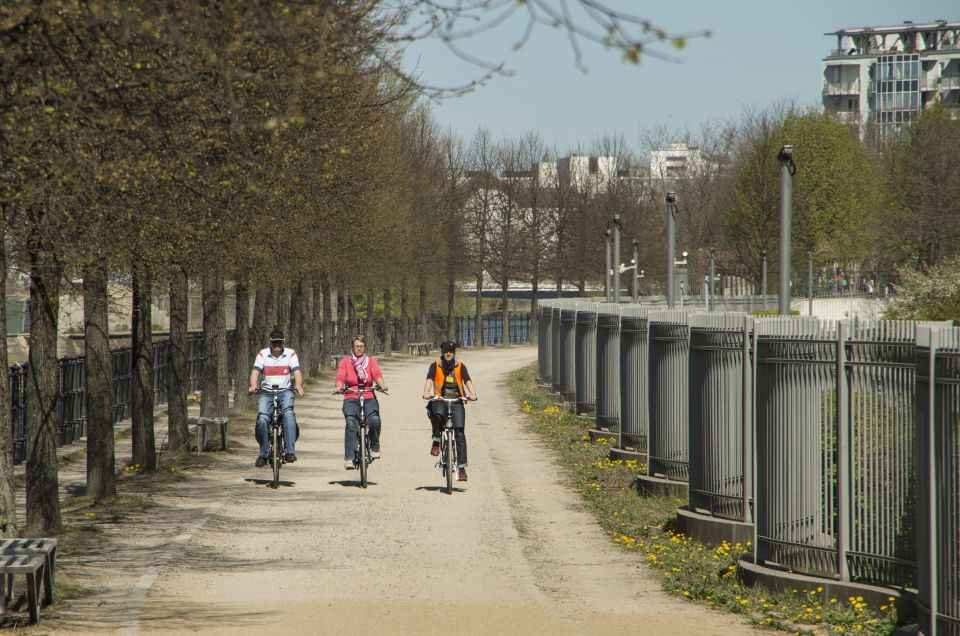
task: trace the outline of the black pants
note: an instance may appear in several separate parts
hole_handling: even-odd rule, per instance
[[[463,403],[456,403],[449,406],[452,410],[452,419],[458,459],[458,467],[467,467],[467,446],[465,436],[465,411]],[[446,423],[448,405],[443,402],[428,402],[427,408],[432,427],[433,439],[439,440]]]

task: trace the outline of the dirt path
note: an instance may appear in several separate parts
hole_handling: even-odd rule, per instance
[[[111,549],[93,564],[64,563],[65,572],[96,594],[69,602],[39,628],[56,633],[262,633],[266,630],[300,634],[491,634],[744,634],[751,629],[739,620],[665,595],[636,559],[626,558],[581,507],[578,496],[560,483],[555,466],[525,430],[503,382],[509,371],[534,361],[535,348],[521,347],[505,350],[465,351],[463,357],[475,381],[480,401],[468,408],[469,477],[451,497],[440,490],[442,476],[429,451],[429,430],[420,394],[429,358],[389,361],[384,367],[392,395],[380,399],[384,416],[383,458],[371,466],[371,485],[366,491],[356,486],[356,473],[343,470],[341,404],[318,385],[296,404],[302,427],[297,463],[284,469],[285,484],[277,492],[264,485],[268,469],[254,469],[255,446],[247,435],[217,466],[161,495],[151,514],[108,528]]]

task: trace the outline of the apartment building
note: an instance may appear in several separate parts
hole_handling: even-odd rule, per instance
[[[824,110],[845,122],[858,126],[861,138],[881,145],[915,120],[922,109],[937,100],[960,114],[960,21],[937,20],[927,23],[906,22],[897,26],[856,27],[825,34],[836,38],[836,46],[822,62],[822,95]]]

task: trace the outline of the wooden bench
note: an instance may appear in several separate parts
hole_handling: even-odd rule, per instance
[[[407,343],[407,350],[409,355],[429,355],[431,347],[430,343],[424,342],[418,343]]]
[[[2,611],[6,611],[13,598],[13,579],[15,574],[24,574],[26,578],[28,608],[31,623],[38,623],[40,616],[40,606],[42,591],[42,581],[45,577],[46,561],[42,554],[36,553],[32,554],[14,554],[0,555],[0,590],[2,598]],[[46,604],[50,603],[52,599],[46,599]]]
[[[221,443],[220,447],[222,451],[227,449],[228,422],[228,418],[213,418],[189,416],[187,420],[188,425],[197,427],[197,453],[205,452],[207,439],[207,429],[210,427],[219,427]]]
[[[0,556],[13,555],[40,555],[44,557],[45,565],[43,578],[45,605],[51,604],[53,600],[56,570],[56,560],[58,540],[54,538],[19,538],[15,539],[8,539],[0,541]],[[12,576],[10,576],[7,587],[12,595]]]

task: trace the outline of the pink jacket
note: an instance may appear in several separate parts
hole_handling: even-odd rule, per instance
[[[343,384],[349,387],[356,387],[359,382],[357,374],[350,357],[349,356],[342,359],[339,364],[335,380],[336,384]],[[368,374],[368,385],[372,384],[375,379],[382,378],[382,373],[375,357],[369,356],[367,372]],[[374,392],[372,391],[365,391],[363,395],[365,400],[375,398]],[[359,396],[355,393],[346,393],[343,399],[359,399]]]

